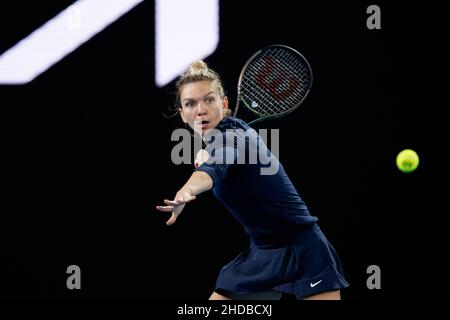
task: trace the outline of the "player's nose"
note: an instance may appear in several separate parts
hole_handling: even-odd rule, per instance
[[[197,110],[197,114],[200,115],[206,114],[207,112],[206,108],[203,102],[201,100],[198,104]]]

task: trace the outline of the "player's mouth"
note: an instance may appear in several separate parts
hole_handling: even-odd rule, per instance
[[[198,120],[200,121],[196,121],[197,126],[203,131],[207,129],[208,129],[210,122],[211,121],[205,120]]]
[[[210,122],[205,120],[203,121],[201,121],[201,126],[202,130],[206,130],[209,126],[209,124]]]

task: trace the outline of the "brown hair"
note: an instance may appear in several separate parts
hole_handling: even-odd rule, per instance
[[[219,91],[220,96],[222,99],[225,95],[222,82],[218,73],[215,71],[209,68],[205,62],[201,60],[199,60],[192,63],[186,71],[180,75],[180,77],[176,83],[178,99],[182,88],[185,84],[193,82],[207,80],[211,82],[215,82]]]
[[[167,118],[171,118],[178,114],[178,110],[181,106],[180,105],[180,94],[182,87],[186,84],[198,81],[202,81],[206,80],[215,83],[219,96],[223,99],[225,96],[225,92],[223,84],[220,77],[218,73],[212,69],[210,69],[206,63],[202,60],[197,60],[190,64],[189,68],[184,72],[180,76],[175,85],[176,89],[176,102],[174,106],[169,110],[172,114],[168,116],[164,114]],[[229,108],[225,116],[231,116],[231,111]]]

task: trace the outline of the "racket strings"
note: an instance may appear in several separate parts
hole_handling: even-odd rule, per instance
[[[252,80],[248,81],[241,81],[241,97],[246,101],[251,101],[251,105],[248,106],[251,110],[259,114],[264,115],[268,115],[272,114],[281,113],[285,111],[283,107],[265,90],[262,90],[254,85]],[[253,68],[249,70],[249,75],[256,78],[256,72]]]
[[[277,62],[273,64],[270,80],[274,82],[273,79],[286,79],[284,78],[295,79],[290,81],[298,81],[298,83],[295,87],[295,91],[281,99],[281,96],[277,99],[280,104],[285,103],[288,105],[283,109],[288,110],[291,105],[295,105],[300,102],[306,91],[303,87],[305,83],[305,76],[307,75],[308,71],[298,58],[289,51],[272,49],[267,52],[266,56],[275,60]],[[279,88],[274,88],[273,90],[277,89],[282,92],[288,89],[288,81],[282,81],[279,86]],[[301,92],[294,92],[298,90]]]
[[[264,51],[252,60],[247,67],[241,79],[239,90],[240,98],[245,101],[249,109],[260,115],[270,115],[281,114],[289,111],[299,105],[307,93],[311,85],[311,74],[309,66],[299,55],[280,47],[274,47]]]
[[[292,77],[297,77],[301,80],[300,83],[301,84],[298,88],[303,94],[306,92],[305,87],[309,87],[309,68],[305,67],[305,64],[301,62],[298,58],[289,52],[285,51],[278,52],[282,54],[281,55],[278,60],[283,63],[285,61],[285,69],[289,70]],[[285,71],[280,68],[276,71]]]
[[[300,69],[293,64],[297,62],[293,59],[296,57],[289,56],[284,52],[284,56],[275,57],[277,63],[273,69],[269,79],[272,83],[277,81],[274,79],[284,79],[285,77],[289,77],[292,79],[301,79],[301,75],[295,73]],[[283,99],[276,99],[280,105],[286,104],[282,111],[289,110],[291,106],[295,106],[300,100],[297,101],[298,94],[294,91],[293,94],[286,95]],[[273,88],[273,90],[279,90],[280,92],[284,92],[289,89],[287,81],[282,81],[277,88]],[[302,90],[302,86],[296,86],[296,90],[298,89]],[[303,90],[302,94],[305,94]]]

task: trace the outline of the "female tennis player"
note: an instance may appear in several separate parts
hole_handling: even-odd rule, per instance
[[[195,199],[198,194],[212,189],[215,196],[231,213],[244,228],[250,239],[250,248],[239,255],[221,269],[210,300],[280,299],[283,292],[294,295],[299,299],[336,300],[341,299],[340,290],[349,285],[344,278],[340,261],[335,251],[322,232],[317,223],[317,217],[311,216],[304,202],[288,177],[283,167],[266,147],[260,136],[241,119],[228,116],[228,101],[219,75],[202,61],[195,61],[180,77],[177,83],[179,105],[177,109],[183,122],[193,129],[195,133],[201,135],[205,143],[214,150],[207,160],[203,159],[185,184],[176,194],[173,200],[164,200],[164,206],[157,206],[158,211],[172,213],[166,225],[173,225],[187,203]],[[263,174],[261,169],[266,166],[267,161],[236,161],[239,156],[248,156],[252,152],[251,145],[258,145],[258,155],[265,154],[271,162],[277,164],[277,171],[272,174]],[[218,139],[217,134],[222,134],[224,139]],[[242,149],[244,138],[247,149]],[[213,131],[215,138],[211,139]]]

